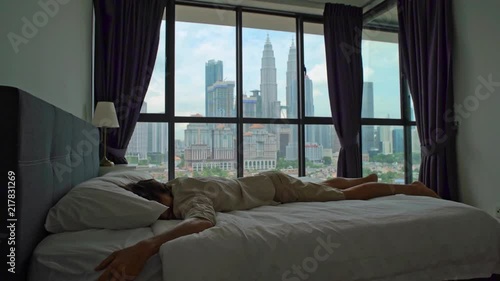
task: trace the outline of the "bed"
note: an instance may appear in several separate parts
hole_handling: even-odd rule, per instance
[[[462,280],[478,278],[488,278],[493,274],[500,274],[500,224],[483,211],[460,203],[430,198],[399,195],[365,201],[350,201],[319,203],[298,203],[261,207],[251,210],[217,214],[218,225],[201,233],[184,237],[163,245],[158,254],[149,260],[138,281],[223,280],[375,280]],[[18,213],[16,275],[8,275],[5,280],[95,280],[99,274],[93,271],[93,267],[112,252],[172,228],[179,221],[158,221],[146,227],[119,230],[103,229],[88,229],[49,235],[43,226],[50,208],[76,190],[75,186],[94,180],[98,172],[98,144],[88,137],[98,132],[92,126],[26,93],[14,88],[0,87],[1,94],[9,101],[3,120],[16,120],[16,138],[9,139],[8,147],[17,147],[12,164],[17,173]],[[62,174],[57,168],[65,163],[75,163],[78,158],[80,163]],[[79,156],[77,147],[83,142],[90,143],[91,150]]]

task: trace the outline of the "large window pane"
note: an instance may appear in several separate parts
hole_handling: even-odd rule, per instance
[[[314,23],[304,23],[304,58],[306,70],[305,83],[305,116],[322,116],[327,117],[331,116],[331,112],[328,92],[327,75],[326,61],[325,46],[323,32],[323,25]]]
[[[236,126],[233,124],[180,123],[176,125],[176,154],[179,162],[175,172],[175,177],[186,176],[218,176],[228,178],[233,178],[237,176],[236,165]]]
[[[297,125],[259,124],[244,124],[243,150],[244,172],[245,176],[253,175],[263,171],[272,170],[279,170],[291,175],[298,175],[298,148],[296,143],[291,140],[298,138],[294,135],[297,131]]]
[[[179,116],[232,117],[236,116],[235,106],[236,74],[236,33],[235,22],[236,16],[234,11],[224,11],[224,10],[176,5],[175,56],[175,114]]]
[[[129,164],[133,165],[137,165],[136,169],[146,171],[152,174],[155,179],[162,181],[168,181],[168,175],[167,171],[168,165],[168,123],[145,123],[139,122],[136,126],[128,147],[127,149],[126,158]],[[143,105],[144,110],[145,105]]]
[[[414,181],[418,180],[419,176],[421,160],[421,145],[416,126],[412,126],[411,129],[411,134],[412,156],[412,181]]]
[[[244,117],[267,118],[297,118],[297,51],[295,43],[295,18],[273,16],[251,13],[243,13],[243,88],[244,94],[243,101],[244,105],[243,112]]]
[[[305,125],[305,132],[306,142],[305,147],[306,169],[306,176],[321,179],[326,179],[336,177],[337,173],[337,164],[340,148],[340,144],[333,125]]]
[[[362,126],[362,150],[363,176],[373,173],[377,173],[380,182],[404,184],[405,180],[404,131],[403,126]]]
[[[165,77],[166,57],[166,22],[164,19],[161,24],[160,37],[157,56],[151,79],[148,88],[145,98],[145,100],[148,104],[147,112],[143,113],[165,113],[165,83],[166,75]]]
[[[397,35],[383,36],[381,31],[377,36],[370,37],[362,41],[362,48],[364,79],[364,88],[362,115],[363,118],[401,118],[399,56],[397,40]],[[393,41],[375,41],[378,39],[387,39],[393,37]]]

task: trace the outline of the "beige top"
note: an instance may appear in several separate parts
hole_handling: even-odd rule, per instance
[[[228,179],[216,177],[199,177],[195,178],[181,177],[168,182],[167,185],[171,187],[173,198],[173,212],[176,217],[184,219],[191,218],[198,218],[205,219],[216,225],[216,216],[215,212],[221,212],[239,210],[246,210],[265,205],[276,205],[273,199],[275,195],[275,190],[273,182],[269,177],[262,175],[248,177],[235,179]]]

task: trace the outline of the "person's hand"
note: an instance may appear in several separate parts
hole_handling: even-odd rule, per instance
[[[138,243],[136,245],[114,252],[107,258],[100,263],[95,269],[96,271],[105,270],[98,279],[98,281],[132,281],[137,277],[144,267],[149,258],[153,255],[151,249],[147,243]]]

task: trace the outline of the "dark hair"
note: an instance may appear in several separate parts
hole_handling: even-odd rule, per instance
[[[159,201],[161,194],[165,194],[171,197],[173,197],[170,189],[163,183],[157,181],[153,179],[147,180],[142,180],[136,183],[132,183],[125,186],[124,188],[129,191],[133,192],[133,193],[146,199],[155,201]]]

